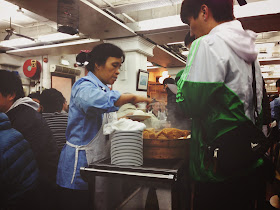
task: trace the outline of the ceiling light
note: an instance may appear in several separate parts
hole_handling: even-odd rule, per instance
[[[148,66],[147,69],[151,69],[162,68],[161,66]]]
[[[79,35],[71,35],[63,33],[55,33],[46,35],[38,36],[38,40],[42,42],[46,42],[59,41],[63,41],[71,39],[79,38]]]
[[[18,47],[27,45],[32,44],[33,44],[36,42],[29,39],[23,38],[15,38],[17,39],[5,40],[0,42],[0,46],[7,47]]]
[[[28,51],[35,51],[40,49],[44,49],[53,48],[69,46],[83,44],[89,43],[98,42],[101,40],[99,39],[82,39],[84,40],[79,40],[71,42],[56,44],[47,45],[41,46],[32,47],[20,49],[7,51],[7,53],[12,53]]]
[[[173,45],[180,44],[184,45],[184,42],[182,41],[178,42],[167,43],[167,45]]]
[[[158,18],[147,20],[142,21],[138,22],[138,26],[140,27],[140,31],[146,31],[155,29],[159,29],[173,27],[181,26],[185,25],[181,20],[179,15],[174,15],[176,16],[171,16],[160,18]]]

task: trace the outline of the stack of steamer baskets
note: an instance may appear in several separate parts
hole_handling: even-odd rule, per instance
[[[124,166],[139,166],[143,165],[143,144],[142,131],[116,131],[112,134],[111,139],[111,164],[119,165]]]

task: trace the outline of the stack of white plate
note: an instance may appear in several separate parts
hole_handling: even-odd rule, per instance
[[[126,166],[139,166],[143,165],[143,144],[142,131],[116,131],[112,134],[111,139],[111,164]]]

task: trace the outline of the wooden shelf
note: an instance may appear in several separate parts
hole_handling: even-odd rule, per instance
[[[276,77],[265,77],[262,79],[267,80],[276,80],[280,79],[280,76]]]
[[[262,65],[269,65],[280,64],[280,58],[272,58],[268,59],[260,59],[259,61],[261,66]]]

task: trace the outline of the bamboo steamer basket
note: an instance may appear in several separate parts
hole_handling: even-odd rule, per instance
[[[183,159],[188,160],[189,158],[190,138],[186,139],[177,139],[171,140],[151,139],[143,139],[143,157],[146,159]]]

